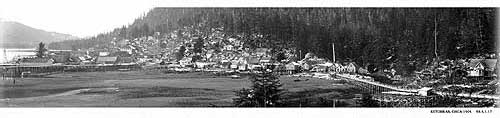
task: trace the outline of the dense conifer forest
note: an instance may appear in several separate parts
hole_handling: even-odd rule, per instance
[[[336,60],[341,61],[353,61],[363,66],[370,64],[385,66],[391,64],[402,65],[410,71],[435,59],[446,59],[475,58],[495,53],[496,9],[492,8],[153,8],[130,24],[83,40],[72,40],[55,43],[51,43],[49,47],[55,49],[86,49],[92,47],[104,47],[113,39],[130,39],[147,36],[152,36],[157,33],[164,34],[189,26],[204,25],[200,30],[210,33],[210,29],[223,27],[226,36],[237,35],[263,34],[265,38],[253,39],[241,39],[253,48],[259,47],[279,49],[284,48],[294,48],[302,57],[306,52],[311,52],[322,58],[332,59],[332,42],[335,46]]]

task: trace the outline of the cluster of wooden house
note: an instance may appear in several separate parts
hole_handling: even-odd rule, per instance
[[[303,60],[295,62],[291,62],[286,64],[278,65],[275,69],[275,71],[280,73],[283,74],[292,74],[302,72],[311,72],[330,73],[353,73],[351,74],[362,72],[366,72],[366,70],[362,68],[355,63],[354,62],[336,63],[328,62],[323,59],[317,58],[312,58],[314,59]]]
[[[21,58],[15,61],[15,65],[26,66],[40,66],[61,65],[125,65],[136,64],[137,59],[131,56],[128,52],[120,51],[109,51],[105,50],[87,51],[78,51],[64,50],[62,51],[50,51],[48,55],[42,58],[33,56],[31,57],[27,57]]]

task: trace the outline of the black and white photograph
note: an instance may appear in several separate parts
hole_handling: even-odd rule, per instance
[[[500,105],[498,69],[500,67],[498,33],[499,12],[497,7],[306,7],[253,7],[161,6],[169,3],[156,0],[148,1],[119,0],[89,1],[77,0],[73,1],[53,0],[44,1],[20,0],[0,5],[0,107],[9,109],[22,108],[219,108],[239,109],[244,108],[297,108],[302,109],[319,108],[338,109],[397,108],[428,109],[428,113],[475,112],[466,109],[488,108],[480,112],[491,112]],[[446,108],[459,108],[463,111],[447,111]]]

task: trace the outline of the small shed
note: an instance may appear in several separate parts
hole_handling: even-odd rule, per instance
[[[236,69],[234,70],[238,69],[238,65],[236,64],[231,64],[230,67],[232,69]]]
[[[420,89],[418,89],[418,94],[423,96],[427,96],[431,94],[430,91],[433,89],[428,87],[424,87]]]
[[[362,74],[369,74],[368,70],[363,68],[359,68],[357,71],[357,73]]]
[[[247,65],[245,64],[241,64],[238,66],[238,70],[243,71],[247,70]]]
[[[289,63],[285,65],[285,69],[288,71],[295,71],[299,69],[300,64],[295,62],[290,62],[292,63]]]

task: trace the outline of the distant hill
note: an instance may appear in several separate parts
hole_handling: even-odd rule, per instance
[[[36,47],[36,44],[40,42],[48,43],[53,42],[67,40],[75,39],[79,38],[68,34],[64,34],[55,32],[50,32],[30,27],[23,24],[17,22],[7,21],[0,21],[0,30],[1,28],[0,37],[0,47],[5,48],[32,48]]]

